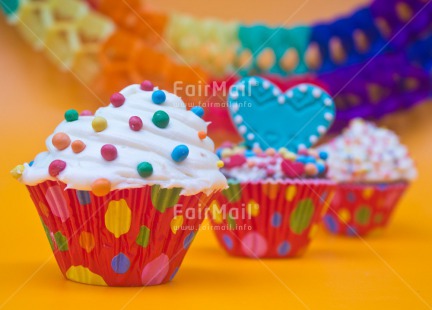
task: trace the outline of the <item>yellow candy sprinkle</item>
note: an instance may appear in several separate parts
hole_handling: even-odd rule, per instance
[[[13,168],[10,172],[12,176],[16,179],[19,179],[22,175],[24,171],[25,168],[24,165],[17,165],[17,166]]]
[[[97,116],[93,119],[92,124],[93,129],[97,132],[100,132],[106,129],[107,127],[107,121],[105,118]]]
[[[224,166],[224,162],[220,160],[217,162],[217,167],[219,168],[223,168]]]

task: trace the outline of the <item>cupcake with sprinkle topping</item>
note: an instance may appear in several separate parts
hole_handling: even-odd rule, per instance
[[[333,201],[324,219],[325,226],[332,233],[352,236],[365,235],[375,230],[380,230],[386,226],[395,208],[410,182],[416,177],[417,173],[414,162],[410,156],[406,147],[401,144],[396,134],[387,129],[378,127],[361,119],[354,119],[342,134],[331,141],[320,149],[329,153],[329,177],[338,183],[337,190]]]
[[[325,91],[315,85],[301,84],[283,93],[269,81],[258,77],[250,77],[242,80],[233,86],[228,101],[228,105],[233,123],[245,140],[240,145],[226,143],[216,151],[223,164],[221,171],[228,179],[229,188],[222,191],[210,205],[210,212],[213,229],[220,244],[230,255],[257,258],[283,258],[301,255],[306,251],[333,196],[335,183],[327,178],[327,153],[318,151],[312,147],[331,125],[335,112],[333,100]]]
[[[111,104],[98,109],[94,115],[86,111],[80,115],[74,110],[66,111],[64,120],[46,140],[48,151],[39,154],[32,162],[17,166],[11,172],[13,176],[26,185],[36,206],[57,261],[65,277],[71,280],[90,284],[116,286],[129,286],[154,285],[167,282],[173,278],[203,219],[208,203],[215,194],[227,187],[226,179],[219,170],[220,162],[215,154],[212,140],[207,135],[207,123],[202,119],[203,109],[197,106],[189,112],[181,99],[173,94],[158,89],[146,80],[140,85],[132,85],[111,96]]]

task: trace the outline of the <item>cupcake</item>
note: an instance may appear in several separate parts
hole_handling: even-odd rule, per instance
[[[65,113],[65,119],[46,140],[48,151],[37,155],[34,161],[15,167],[12,171],[13,176],[26,185],[39,214],[43,227],[62,273],[69,280],[89,284],[115,286],[140,286],[155,285],[172,280],[198,230],[209,202],[215,194],[227,186],[226,179],[220,171],[212,140],[206,136],[207,124],[202,118],[203,110],[197,106],[189,112],[181,99],[173,94],[155,88],[147,81],[139,85],[132,85],[111,96],[110,105],[98,109],[94,116],[70,110]]]
[[[375,230],[380,230],[387,225],[395,207],[410,183],[416,176],[417,172],[413,161],[410,157],[406,147],[401,144],[396,134],[386,129],[377,127],[373,124],[360,119],[354,119],[342,134],[320,149],[328,153],[329,177],[338,183],[336,194],[328,211],[324,218],[325,227],[332,233],[344,235],[365,235]]]
[[[319,87],[303,83],[283,93],[274,85],[265,79],[253,77],[244,79],[235,85],[231,91],[228,103],[233,123],[246,141],[239,145],[227,143],[216,152],[225,165],[220,171],[228,178],[229,188],[222,191],[210,205],[210,219],[217,238],[221,246],[231,255],[258,258],[281,258],[301,255],[307,248],[328,205],[332,198],[335,184],[327,178],[326,153],[316,151],[311,147],[330,126],[334,116],[334,105],[330,97]]]

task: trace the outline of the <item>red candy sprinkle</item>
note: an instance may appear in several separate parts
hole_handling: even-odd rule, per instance
[[[143,127],[143,123],[140,117],[136,116],[131,116],[129,120],[129,124],[130,128],[134,131],[139,131]]]
[[[65,162],[61,160],[55,160],[51,162],[48,169],[49,171],[50,176],[55,177],[57,177],[59,173],[65,169],[66,167],[66,162]]]
[[[91,116],[93,115],[92,111],[88,110],[83,110],[80,114],[80,116]]]
[[[118,154],[117,155],[117,150],[115,146],[111,144],[105,144],[101,149],[101,154],[104,159],[108,161],[112,161],[116,159]]]
[[[240,154],[236,154],[224,160],[224,167],[228,168],[232,168],[241,166],[247,162],[246,157]]]
[[[111,95],[110,100],[114,107],[119,107],[123,105],[125,101],[125,97],[120,93],[113,93],[115,94]]]
[[[303,175],[305,171],[304,165],[302,163],[298,162],[294,162],[290,160],[286,159],[281,163],[281,167],[284,174],[289,178],[294,178],[299,177]]]
[[[140,88],[145,91],[153,91],[154,87],[153,83],[147,80],[143,81],[140,85]]]
[[[298,155],[302,155],[306,156],[309,155],[308,150],[306,149],[302,149],[304,148],[298,150]]]

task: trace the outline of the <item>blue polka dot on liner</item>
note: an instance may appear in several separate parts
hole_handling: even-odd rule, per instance
[[[288,254],[291,249],[291,244],[287,241],[282,241],[278,247],[278,253],[280,256],[284,256]]]
[[[190,232],[186,237],[184,240],[183,246],[185,250],[186,249],[189,247],[193,240],[195,236],[195,233],[194,232]]]
[[[230,236],[226,234],[224,234],[222,238],[224,243],[229,250],[233,250],[232,249],[234,245],[232,240]]]
[[[127,272],[129,270],[130,266],[130,261],[128,257],[124,254],[122,253],[120,253],[112,259],[111,264],[113,271],[119,274],[123,274]]]
[[[333,233],[336,233],[338,229],[338,224],[336,220],[335,220],[333,216],[326,214],[323,219],[324,223],[329,231]]]
[[[356,201],[356,197],[354,193],[353,192],[349,192],[347,195],[347,200],[352,203]]]
[[[279,212],[275,212],[272,217],[271,220],[271,225],[276,228],[281,226],[282,222],[282,216]]]
[[[203,108],[199,106],[196,106],[192,108],[191,111],[199,117],[202,118],[204,114],[204,110]]]
[[[90,195],[88,191],[77,190],[76,193],[76,195],[79,201],[80,205],[87,205],[91,203],[91,200]]]
[[[168,280],[172,281],[176,275],[179,269],[179,267],[175,268],[175,269],[170,277],[170,279]]]
[[[355,228],[349,225],[348,224],[347,231],[347,235],[350,236],[357,236],[357,232]]]

